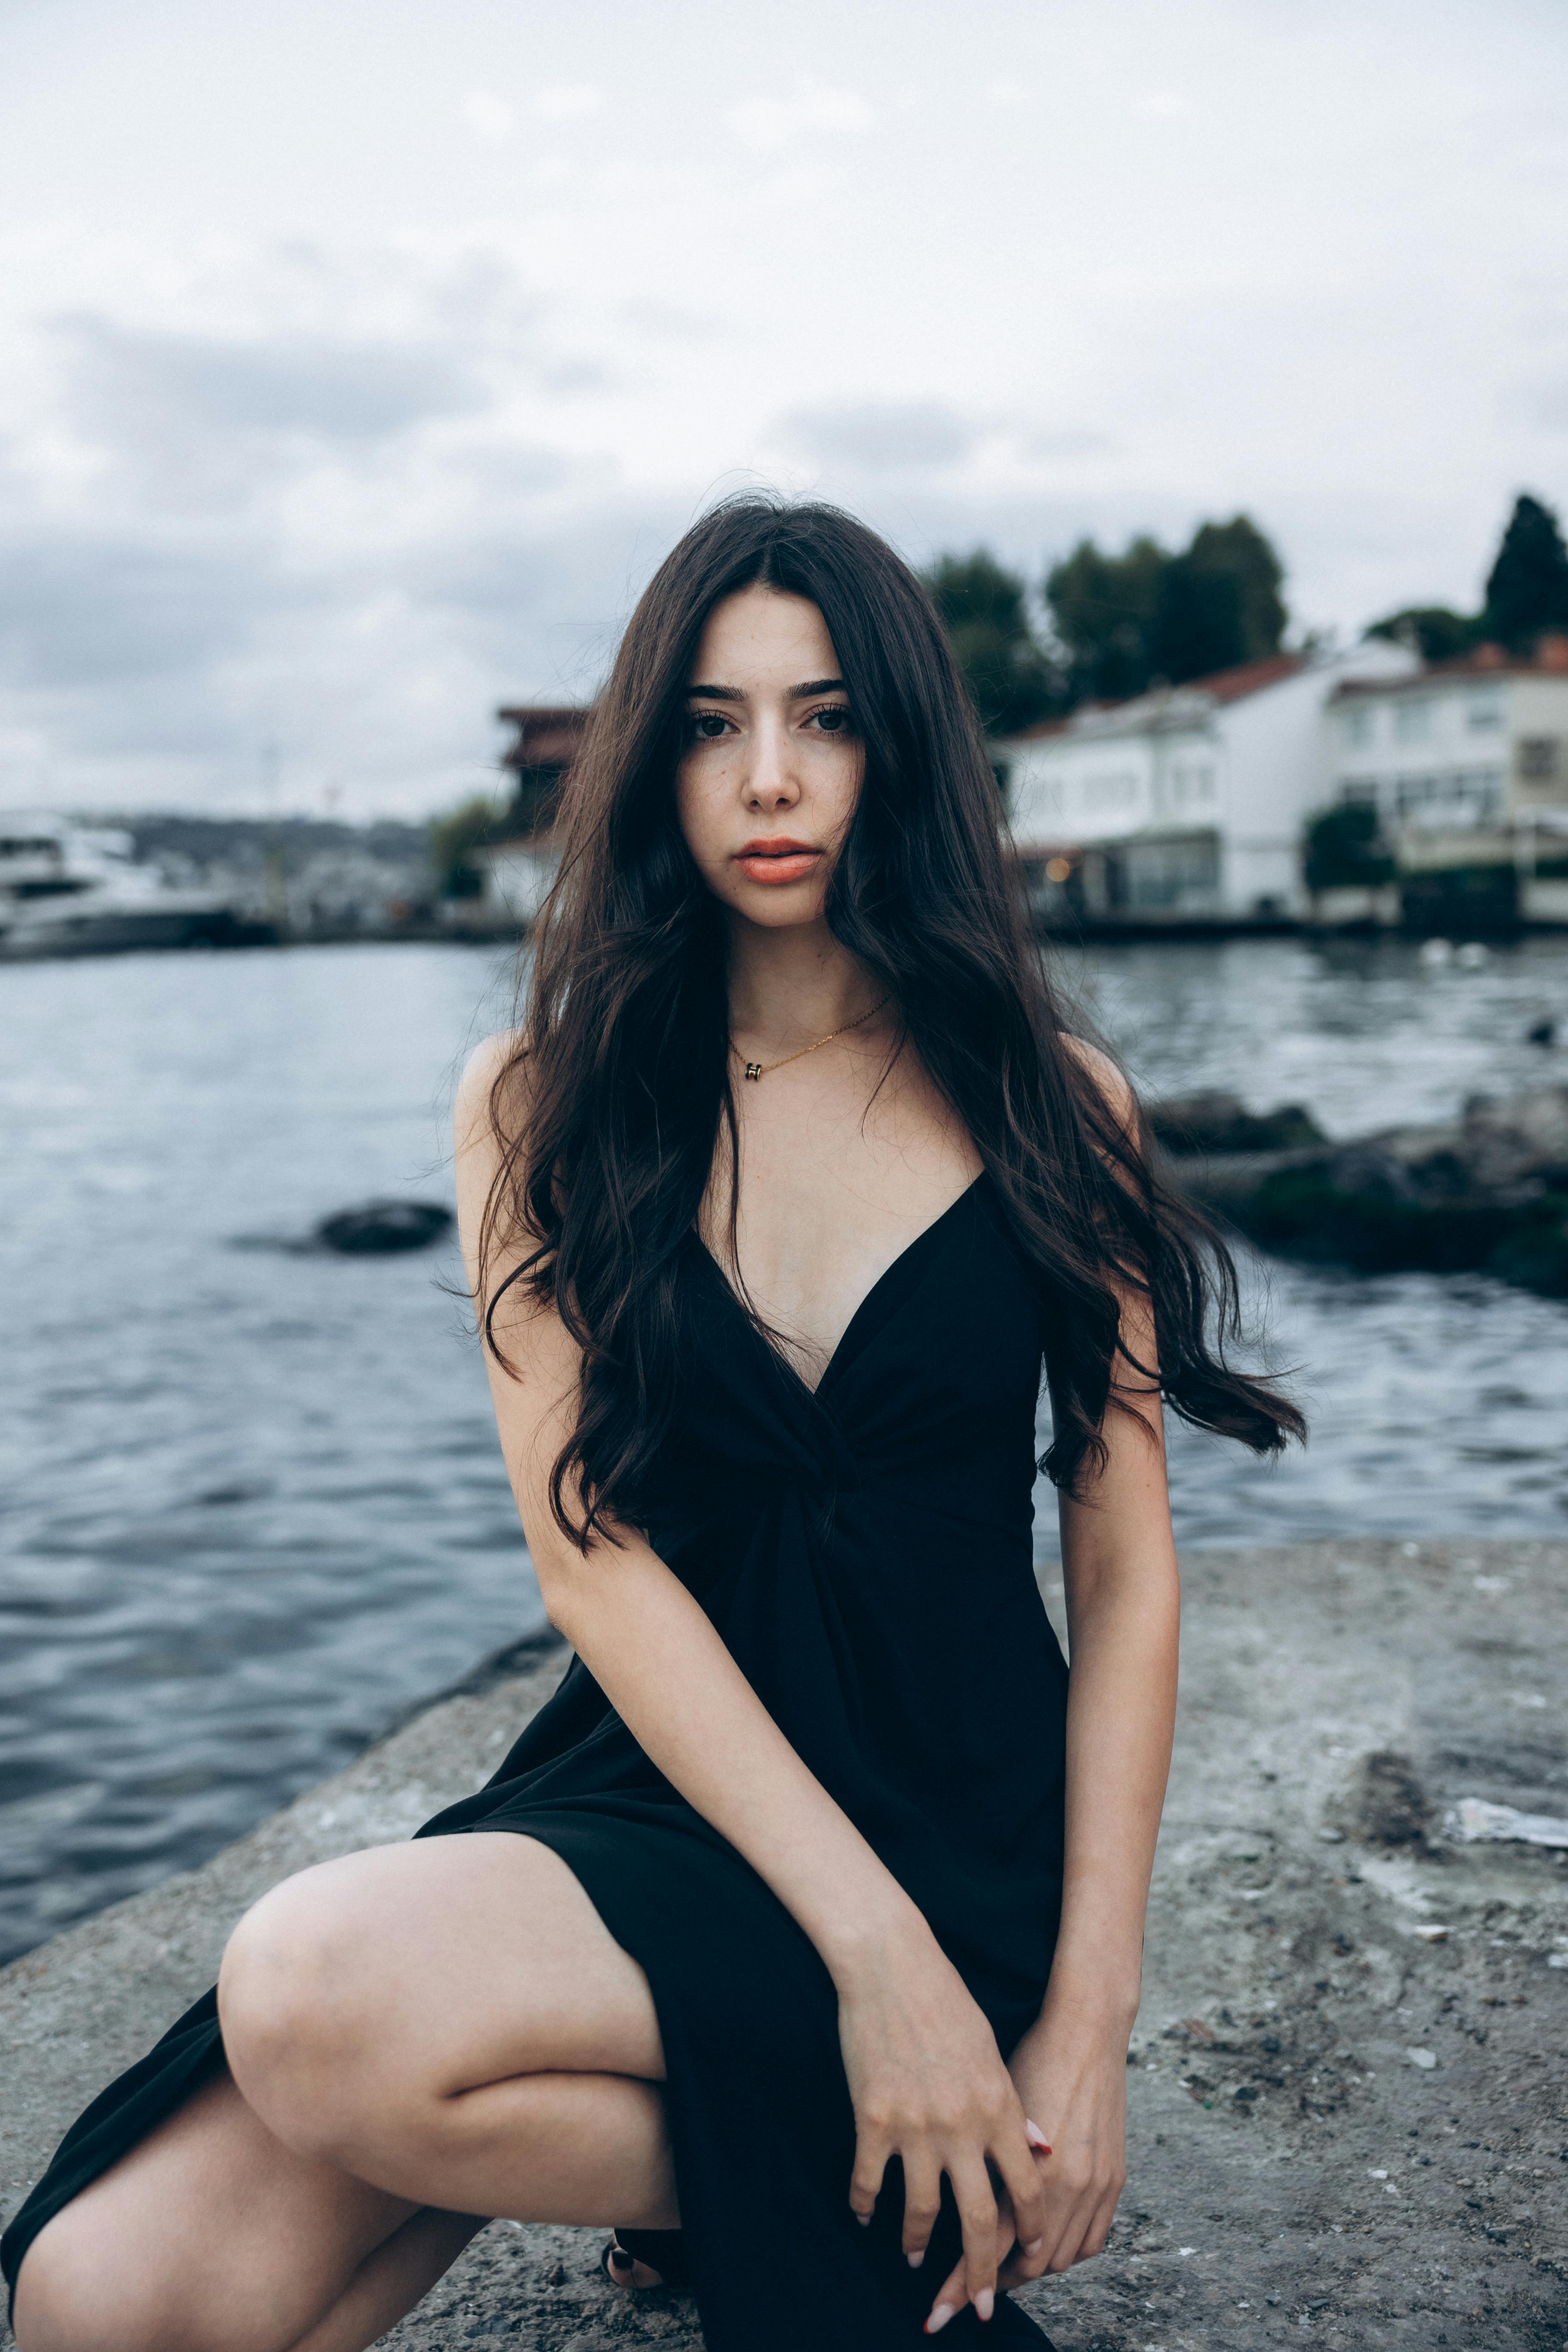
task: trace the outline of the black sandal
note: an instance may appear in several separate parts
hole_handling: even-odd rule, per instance
[[[601,2265],[607,2278],[622,2288],[634,2287],[629,2273],[635,2263],[658,2272],[661,2287],[679,2294],[689,2291],[690,2275],[681,2231],[617,2229],[602,2252]]]

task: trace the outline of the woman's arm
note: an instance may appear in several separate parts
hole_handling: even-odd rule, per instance
[[[501,1444],[546,1608],[653,1763],[754,1867],[815,1944],[839,1992],[841,2041],[859,2136],[849,2202],[868,2221],[889,2158],[901,2156],[906,2183],[904,2245],[913,2257],[923,2253],[947,2172],[964,2223],[963,2293],[981,2303],[996,2284],[997,2204],[986,2162],[994,2163],[1028,2239],[1039,2237],[1044,2203],[1018,2096],[986,2021],[913,1903],[772,1721],[700,1605],[634,1530],[580,1552],[557,1527],[549,1502],[550,1472],[574,1423],[580,1354],[556,1314],[523,1299],[518,1284],[499,1302],[494,1328],[516,1376],[486,1354]],[[457,1101],[458,1203],[469,1282],[482,1316],[477,1238],[498,1159],[488,1109],[492,1084],[511,1048],[495,1040],[470,1059]],[[487,1272],[489,1296],[517,1257],[504,1255]]]
[[[1100,2252],[1125,2179],[1126,2049],[1139,2004],[1144,1914],[1173,1741],[1177,1679],[1179,1578],[1169,1514],[1159,1392],[1122,1358],[1117,1385],[1129,1411],[1111,1409],[1104,1422],[1105,1465],[1079,1498],[1058,1499],[1071,1660],[1067,1728],[1066,1845],[1062,1914],[1052,1972],[1040,2016],[1013,2053],[1009,2067],[1028,2115],[1041,2125],[1053,2154],[1037,2159],[1047,2201],[1042,2249],[1005,2265],[1004,2286]],[[1121,1289],[1121,1339],[1134,1363],[1152,1370],[1158,1360],[1147,1298]],[[1102,1055],[1079,1048],[1121,1119],[1137,1116],[1127,1085]],[[963,2284],[956,2271],[942,2297],[956,2301]]]

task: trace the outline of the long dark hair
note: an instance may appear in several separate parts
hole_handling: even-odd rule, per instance
[[[479,1287],[488,1344],[501,1360],[494,1308],[513,1282],[556,1309],[584,1353],[578,1418],[551,1481],[555,1519],[583,1548],[611,1521],[636,1524],[679,1387],[680,1264],[725,1131],[736,1168],[723,925],[679,829],[674,788],[691,665],[708,616],[721,600],[756,584],[807,598],[822,611],[864,749],[864,784],[826,898],[827,924],[898,1008],[903,1035],[969,1132],[1044,1299],[1055,1439],[1041,1466],[1073,1492],[1106,1458],[1101,1427],[1122,1383],[1112,1382],[1121,1349],[1114,1280],[1131,1283],[1152,1299],[1163,1394],[1186,1420],[1271,1453],[1305,1428],[1295,1406],[1225,1360],[1239,1330],[1237,1270],[1223,1243],[1166,1185],[1070,1042],[1025,910],[977,719],[931,603],[911,570],[868,528],[835,509],[747,494],[710,510],[667,557],[637,606],[562,797],[560,874],[541,917],[518,1038],[489,1097],[500,1160],[481,1224]],[[488,1275],[501,1249],[522,1255],[492,1294]]]

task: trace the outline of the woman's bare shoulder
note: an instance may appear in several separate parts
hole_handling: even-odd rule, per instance
[[[520,1032],[510,1030],[495,1033],[479,1043],[470,1053],[458,1083],[454,1102],[454,1126],[458,1152],[462,1156],[494,1138],[495,1087],[510,1070],[520,1069],[524,1050]]]
[[[1115,1062],[1102,1050],[1085,1040],[1064,1033],[1062,1043],[1096,1086],[1113,1118],[1123,1130],[1136,1130],[1138,1120],[1138,1108],[1132,1087]]]

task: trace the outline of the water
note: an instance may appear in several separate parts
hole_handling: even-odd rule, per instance
[[[539,1600],[496,1449],[480,1361],[455,1301],[456,1250],[364,1262],[234,1247],[236,1236],[303,1232],[325,1211],[380,1193],[446,1196],[449,1093],[465,1051],[504,1006],[506,959],[471,948],[381,948],[47,963],[0,971],[0,1282],[6,1340],[0,1373],[0,1958],[208,1853],[343,1761],[399,1713],[542,1621]],[[1179,1430],[1173,1440],[1173,1505],[1184,1542],[1276,1541],[1327,1532],[1560,1534],[1568,1523],[1568,1309],[1474,1278],[1356,1278],[1275,1264],[1266,1268],[1272,1341],[1315,1413],[1312,1447],[1276,1467]],[[1521,1042],[1543,1011],[1568,1022],[1568,942],[1541,940],[1499,955],[1483,972],[1430,974],[1402,947],[1332,952],[1294,942],[1096,950],[1070,974],[1150,1092],[1228,1084],[1258,1106],[1301,1099],[1334,1131],[1447,1111],[1468,1092],[1568,1076],[1568,1057]],[[1049,1547],[1055,1511],[1042,1492],[1041,1549]]]

